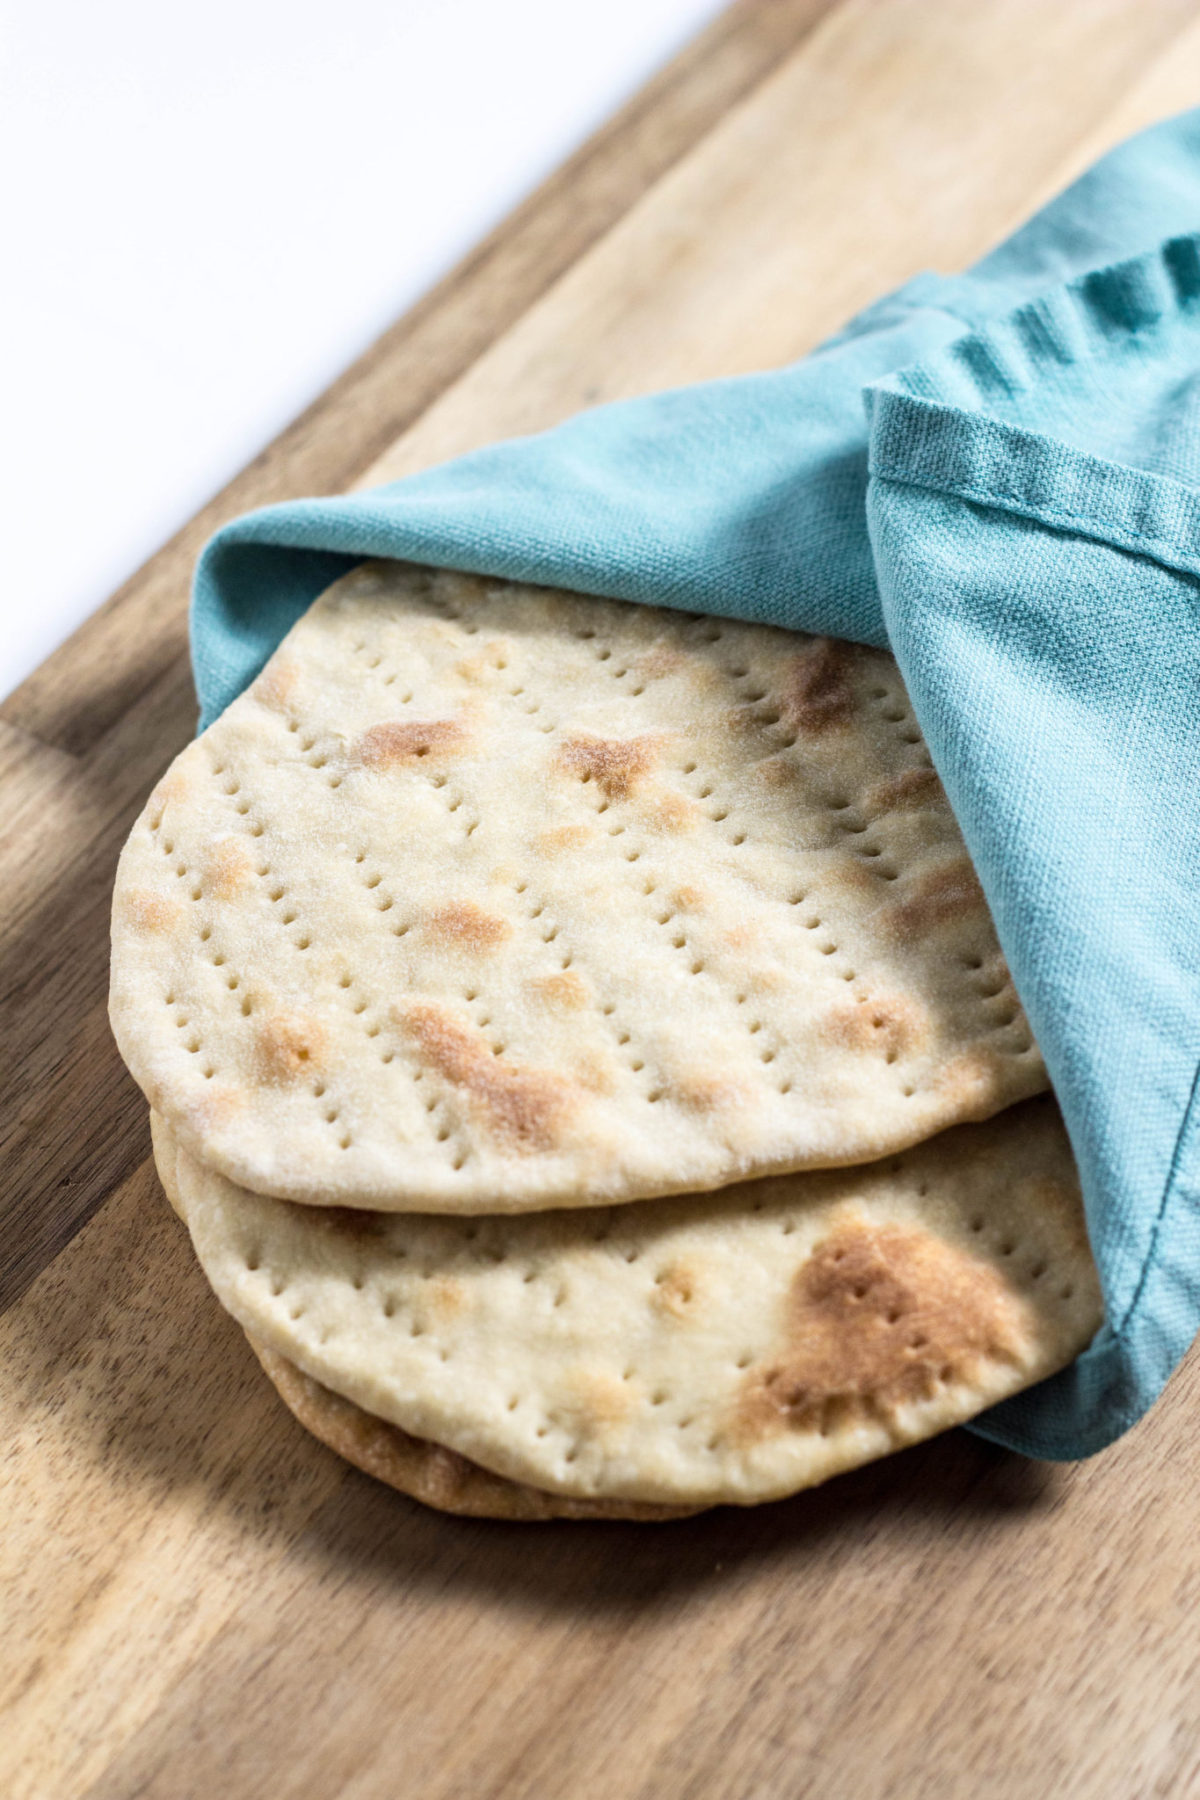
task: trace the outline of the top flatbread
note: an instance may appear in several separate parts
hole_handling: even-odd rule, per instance
[[[370,564],[339,581],[294,628],[253,687],[176,760],[138,820],[122,856],[114,901],[111,1018],[123,1056],[188,1151],[249,1189],[299,1200],[420,1211],[519,1211],[709,1188],[754,1175],[871,1160],[1045,1088],[1044,1068],[1008,978],[981,893],[889,655],[778,630],[391,564]]]

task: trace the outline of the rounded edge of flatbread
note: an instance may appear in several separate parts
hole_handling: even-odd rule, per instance
[[[248,1341],[279,1397],[304,1429],[355,1468],[431,1508],[455,1515],[519,1522],[562,1520],[660,1523],[693,1516],[704,1508],[598,1499],[588,1500],[554,1494],[496,1474],[445,1446],[412,1435],[365,1410],[304,1373],[295,1364],[246,1333]]]
[[[561,1520],[657,1523],[695,1516],[702,1508],[604,1500],[582,1500],[561,1496],[497,1475],[444,1446],[417,1437],[372,1414],[305,1374],[300,1368],[247,1332],[247,1341],[283,1403],[307,1432],[352,1466],[428,1507],[455,1515],[518,1522]],[[175,1143],[158,1114],[150,1112],[155,1163],[165,1195],[180,1220],[186,1224],[177,1185]]]

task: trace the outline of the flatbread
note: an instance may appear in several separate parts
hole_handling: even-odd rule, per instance
[[[1044,1089],[1046,1073],[1007,975],[985,904],[889,655],[778,630],[390,564],[372,564],[338,582],[292,631],[255,685],[173,764],[133,829],[120,863],[113,909],[112,1024],[131,1072],[190,1152],[245,1187],[302,1201],[428,1211],[519,1211],[701,1189],[772,1171],[863,1162]]]
[[[583,1500],[550,1493],[497,1475],[444,1446],[416,1437],[369,1413],[307,1375],[286,1358],[248,1334],[248,1342],[280,1398],[305,1429],[353,1466],[424,1504],[451,1514],[525,1522],[563,1519],[659,1522],[693,1516],[698,1509],[609,1500]],[[183,1218],[175,1170],[176,1152],[160,1121],[156,1121],[155,1148],[159,1177],[171,1206]]]
[[[279,1396],[304,1428],[355,1467],[429,1506],[453,1514],[525,1522],[560,1519],[660,1522],[691,1516],[699,1510],[611,1500],[583,1500],[550,1493],[498,1476],[444,1447],[413,1436],[376,1417],[304,1374],[297,1366],[251,1337],[249,1342]]]
[[[304,1207],[241,1190],[179,1149],[160,1120],[154,1127],[200,1261],[219,1299],[251,1335],[324,1386],[413,1436],[431,1440],[510,1480],[566,1496],[694,1507],[775,1499],[948,1427],[1063,1366],[1087,1344],[1102,1318],[1067,1137],[1052,1100],[1039,1098],[982,1125],[963,1126],[887,1161],[851,1170],[775,1177],[721,1191],[596,1210],[466,1219]]]
[[[525,1522],[565,1519],[598,1521],[661,1522],[692,1516],[700,1509],[611,1500],[584,1500],[552,1493],[495,1474],[444,1446],[416,1437],[369,1413],[307,1375],[286,1358],[248,1334],[248,1342],[282,1401],[306,1430],[355,1467],[427,1506],[452,1514]],[[183,1218],[175,1172],[176,1150],[161,1122],[152,1115],[156,1161],[162,1186],[173,1209]]]

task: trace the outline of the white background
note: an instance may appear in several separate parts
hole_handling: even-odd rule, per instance
[[[0,166],[4,171],[0,336],[7,364],[0,459],[4,555],[0,603],[0,694],[6,693],[341,370],[721,8],[719,0],[344,0],[5,0],[0,91]]]

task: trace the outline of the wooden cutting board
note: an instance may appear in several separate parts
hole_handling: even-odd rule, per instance
[[[1200,98],[1200,12],[1184,0],[742,0],[202,513],[0,709],[1,1042],[16,1079],[2,1101],[0,1539],[0,1794],[17,1797],[198,1797],[645,1800],[1186,1795],[1200,1791],[1196,1398],[1200,1364],[1193,1356],[1150,1418],[1111,1451],[1074,1469],[1030,1464],[959,1432],[788,1503],[665,1527],[495,1525],[438,1517],[347,1470],[293,1424],[205,1287],[148,1164],[145,1107],[117,1061],[104,1018],[108,894],[119,844],[153,780],[194,729],[185,651],[185,589],[194,552],[216,524],[251,505],[395,475],[500,435],[544,426],[587,403],[795,358],[856,308],[924,266],[960,269],[1113,141]]]

